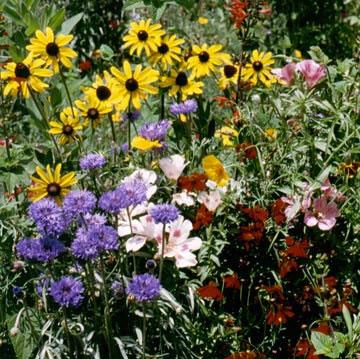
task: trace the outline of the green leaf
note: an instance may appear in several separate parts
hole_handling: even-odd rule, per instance
[[[85,13],[81,12],[76,15],[70,18],[63,23],[60,32],[63,34],[69,34],[79,21],[80,21],[84,14]]]
[[[61,28],[61,24],[63,23],[65,15],[65,10],[63,7],[62,9],[58,11],[50,18],[49,23],[49,27],[56,31],[57,30]]]
[[[342,308],[342,313],[348,330],[348,334],[351,341],[353,333],[353,328],[351,316],[349,311],[346,305],[343,305]]]
[[[105,44],[104,44],[100,46],[100,50],[101,56],[104,60],[109,61],[111,60],[114,55],[114,51],[111,48],[111,47]]]

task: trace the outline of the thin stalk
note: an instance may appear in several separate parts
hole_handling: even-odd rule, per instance
[[[4,128],[5,141],[6,151],[7,157],[9,161],[11,160],[11,156],[9,142],[9,138],[6,124],[6,120],[4,117],[3,130]]]
[[[59,71],[65,90],[69,103],[70,107],[71,107],[72,115],[75,118],[74,110],[72,101],[68,87],[66,81],[66,79],[63,72],[60,63],[59,66]]]
[[[133,235],[132,224],[130,212],[128,206],[126,209],[129,221],[130,230],[131,234],[132,237]],[[132,254],[133,262],[133,274],[136,274],[137,270],[136,269],[136,258],[134,253]]]
[[[144,302],[142,306],[143,312],[143,320],[142,337],[142,344],[143,354],[142,352],[143,359],[147,358],[146,357],[146,323],[147,325],[146,318],[145,308],[145,304]]]
[[[70,331],[67,322],[66,310],[64,307],[63,312],[64,328],[65,328],[67,344],[69,353],[71,356],[71,342]]]
[[[131,147],[131,122],[129,118],[128,120],[127,128],[128,132],[128,151],[130,151]],[[131,111],[131,96],[130,98],[128,108],[128,113],[132,112]]]
[[[161,283],[163,268],[164,256],[165,246],[166,226],[164,223],[163,227],[162,240],[162,247],[160,261],[159,275],[159,279],[160,283]]]

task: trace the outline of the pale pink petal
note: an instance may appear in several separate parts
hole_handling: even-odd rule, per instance
[[[145,245],[146,241],[146,237],[140,236],[136,236],[129,238],[126,242],[125,247],[126,245],[126,251],[128,252],[132,251],[135,252],[142,248]]]
[[[305,214],[304,218],[304,222],[308,227],[312,227],[317,225],[318,223],[318,219],[314,216],[312,212],[308,211]]]

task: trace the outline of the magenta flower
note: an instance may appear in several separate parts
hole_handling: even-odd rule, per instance
[[[302,61],[296,65],[296,70],[300,72],[303,76],[309,88],[313,88],[316,84],[326,76],[325,68],[321,65],[312,60],[304,60]]]
[[[332,229],[336,223],[336,219],[340,214],[336,203],[332,202],[328,202],[325,196],[321,196],[323,197],[318,198],[313,201],[313,206],[312,210],[305,211],[304,222],[308,227],[318,226],[320,230],[327,231]]]
[[[293,83],[294,79],[295,64],[294,63],[290,63],[281,68],[276,68],[272,70],[272,73],[278,78],[279,82],[285,86],[289,86]]]

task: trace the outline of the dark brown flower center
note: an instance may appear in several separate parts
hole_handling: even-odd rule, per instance
[[[96,90],[96,94],[99,100],[102,101],[106,100],[111,96],[111,92],[109,88],[105,86],[99,86]]]
[[[63,134],[68,136],[72,135],[73,131],[74,133],[74,128],[70,125],[64,125],[62,130]]]
[[[200,62],[204,63],[208,62],[210,57],[208,53],[209,52],[203,51],[198,55],[198,57],[200,61]]]
[[[61,192],[61,188],[59,184],[57,183],[51,183],[47,185],[47,189],[48,195],[54,197],[59,196]]]
[[[176,83],[176,85],[181,86],[186,86],[188,84],[188,80],[187,75],[183,72],[179,72],[177,76],[175,81]]]
[[[30,76],[30,72],[29,67],[22,63],[18,63],[15,68],[15,76],[21,78],[25,78],[25,79],[29,77]]]
[[[259,61],[257,61],[252,64],[254,70],[257,72],[261,71],[263,68],[263,64]]]
[[[224,68],[224,74],[226,78],[231,78],[236,74],[237,70],[235,66],[230,65],[226,65]]]
[[[99,113],[97,109],[95,108],[91,108],[87,111],[87,115],[91,120],[95,120],[99,118]]]
[[[142,30],[138,32],[137,36],[140,41],[146,41],[148,38],[148,33],[146,31]]]
[[[59,48],[57,44],[53,42],[49,43],[48,43],[46,47],[46,51],[49,56],[57,56],[59,53]]]
[[[169,50],[169,48],[167,44],[163,43],[158,47],[158,52],[161,54],[166,54]]]
[[[125,85],[126,89],[131,92],[132,92],[136,91],[139,87],[137,80],[133,79],[135,78],[129,78],[131,79],[126,80]]]

